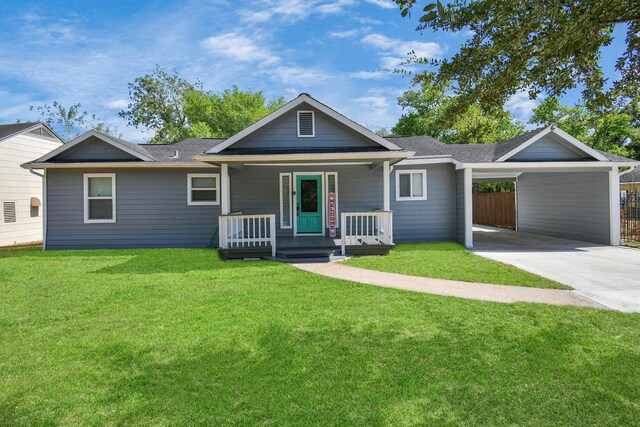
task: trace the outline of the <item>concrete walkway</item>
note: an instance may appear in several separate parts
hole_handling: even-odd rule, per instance
[[[329,277],[360,283],[390,288],[407,290],[438,295],[458,297],[469,299],[504,303],[525,302],[591,307],[599,307],[598,305],[572,291],[511,286],[477,283],[419,277],[364,269],[345,265],[340,263],[299,263],[293,265],[298,268],[309,272]]]

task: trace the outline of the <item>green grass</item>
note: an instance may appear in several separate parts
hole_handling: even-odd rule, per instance
[[[572,289],[565,285],[543,277],[530,273],[509,265],[478,256],[469,251],[460,244],[451,242],[442,242],[438,243],[419,243],[399,244],[393,248],[388,256],[369,256],[357,257],[347,261],[348,265],[369,269],[417,276],[473,282],[556,289]]]
[[[41,251],[35,250],[1,251],[0,258],[0,425],[401,425],[637,425],[640,418],[640,316],[590,309],[527,304],[506,305],[435,296],[356,284],[312,275],[288,265],[269,262],[221,262],[213,250]]]

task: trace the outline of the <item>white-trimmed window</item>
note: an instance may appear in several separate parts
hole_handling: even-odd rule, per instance
[[[292,228],[292,173],[280,173],[279,176],[280,200],[280,229],[288,229]]]
[[[427,200],[427,183],[426,170],[396,170],[395,185],[396,183],[396,201]]]
[[[213,174],[195,173],[187,175],[188,185],[188,205],[220,205],[219,195],[220,179],[220,174]]]
[[[326,189],[327,187],[326,196],[326,227],[330,227],[330,222],[329,213],[330,205],[329,201],[330,197],[330,193],[334,192],[335,202],[335,209],[336,227],[339,228],[340,224],[339,225],[338,195],[338,176],[337,172],[326,172]]]
[[[84,223],[116,223],[116,175],[113,173],[93,173],[91,174],[84,174]]]
[[[315,137],[315,122],[314,111],[308,110],[297,110],[297,137]]]

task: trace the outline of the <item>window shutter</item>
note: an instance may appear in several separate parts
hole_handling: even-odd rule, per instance
[[[298,111],[298,136],[310,136],[308,137],[314,136],[314,115],[312,111]]]
[[[3,201],[3,217],[4,223],[15,223],[16,221],[16,202],[9,202],[5,201],[4,203]]]

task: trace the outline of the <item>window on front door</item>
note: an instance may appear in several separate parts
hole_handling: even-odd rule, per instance
[[[322,233],[323,229],[322,200],[322,175],[298,175],[296,178],[296,206],[297,228],[297,233]]]

